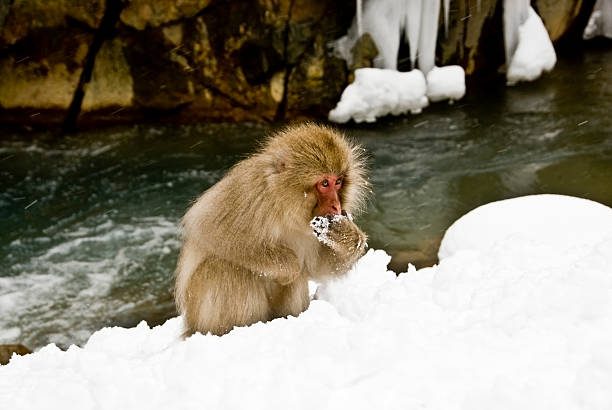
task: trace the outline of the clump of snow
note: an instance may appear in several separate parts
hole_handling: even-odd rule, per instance
[[[458,65],[450,65],[441,67],[434,67],[427,73],[427,96],[430,101],[435,102],[446,100],[455,101],[461,99],[465,94],[466,89],[465,82],[465,73],[463,68]]]
[[[429,104],[426,95],[426,82],[423,73],[417,69],[409,72],[400,72],[388,69],[362,68],[356,70],[354,82],[343,91],[341,98],[337,105],[329,114],[330,121],[344,123],[352,119],[356,122],[374,122],[376,118],[391,114],[396,115],[408,113],[419,113]]]
[[[556,54],[548,33],[542,21],[533,8],[529,7],[528,12],[528,17],[518,29],[518,43],[509,63],[507,73],[507,85],[513,85],[522,81],[532,81],[540,77],[542,73],[550,71],[556,63]]]
[[[317,238],[321,242],[329,246],[333,246],[333,243],[329,237],[328,237],[330,225],[337,222],[341,221],[342,218],[346,218],[346,216],[340,215],[331,215],[327,216],[316,216],[310,221],[310,225],[313,229],[313,233]]]
[[[599,36],[604,36],[608,38],[612,38],[612,0],[597,0],[594,6],[593,10],[583,34],[583,39],[590,39]]]
[[[0,403],[6,409],[157,409],[180,408],[330,409],[415,408],[444,409],[612,409],[612,274],[612,209],[591,201],[554,195],[541,195],[492,203],[470,212],[450,227],[442,242],[439,265],[416,271],[413,267],[397,277],[385,269],[390,257],[383,252],[370,250],[345,277],[320,287],[309,309],[301,315],[236,329],[222,337],[197,334],[181,342],[181,318],[175,318],[152,330],[144,323],[132,329],[108,328],[95,333],[84,348],[72,347],[64,353],[51,344],[32,355],[13,358],[9,365],[0,367]]]

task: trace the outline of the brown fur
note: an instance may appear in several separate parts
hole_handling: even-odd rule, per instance
[[[182,219],[183,244],[176,270],[175,298],[178,310],[183,315],[186,325],[185,336],[197,331],[223,335],[235,327],[301,313],[309,306],[307,279],[319,279],[345,273],[363,253],[366,237],[353,222],[346,218],[330,227],[330,238],[335,241],[333,247],[324,245],[317,240],[309,224],[318,203],[314,185],[325,174],[343,175],[344,181],[339,195],[344,211],[355,213],[361,210],[367,188],[361,148],[353,145],[332,129],[312,124],[306,124],[287,128],[270,137],[258,152],[235,165],[222,180],[201,195]]]

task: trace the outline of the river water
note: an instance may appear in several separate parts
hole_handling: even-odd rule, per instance
[[[176,315],[172,299],[172,274],[180,245],[177,235],[177,222],[196,195],[220,179],[226,170],[256,147],[256,141],[270,131],[270,127],[248,124],[153,125],[139,124],[85,132],[57,141],[48,133],[36,133],[25,136],[3,132],[0,140],[0,343],[23,343],[35,349],[53,341],[61,346],[84,343],[92,332],[104,326],[132,326],[145,319],[152,326]],[[375,124],[346,126],[342,128],[370,152],[370,175],[375,189],[366,214],[356,220],[370,236],[369,247],[383,249],[394,256],[390,267],[399,272],[410,262],[422,266],[435,263],[436,249],[446,228],[465,212],[487,202],[533,193],[557,193],[585,197],[612,206],[612,51],[590,50],[581,55],[563,58],[552,73],[534,83],[508,88],[498,82],[473,88],[467,98],[453,105],[439,104],[428,108],[420,115],[385,120]]]

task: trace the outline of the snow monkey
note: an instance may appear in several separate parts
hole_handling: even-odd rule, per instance
[[[366,236],[352,220],[351,213],[362,209],[368,188],[363,161],[363,149],[348,142],[339,132],[327,127],[311,124],[303,124],[283,129],[267,139],[259,151],[237,164],[216,184],[202,194],[186,213],[181,222],[183,242],[175,274],[175,300],[179,313],[183,315],[186,337],[196,332],[224,335],[235,326],[243,326],[290,315],[297,316],[309,307],[308,279],[319,280],[345,274],[363,253],[366,246]]]

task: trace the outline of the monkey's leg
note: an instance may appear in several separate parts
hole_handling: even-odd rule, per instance
[[[186,327],[185,335],[189,335],[197,331],[204,333],[210,332],[217,335],[222,335],[229,332],[235,326],[244,326],[261,321],[271,320],[272,315],[267,298],[265,279],[257,276],[244,268],[214,257],[209,257],[202,262],[190,278],[187,293],[184,315]]]
[[[301,277],[286,286],[275,284],[269,288],[270,295],[269,299],[272,312],[275,318],[290,316],[297,316],[308,308],[310,300],[308,290],[308,284],[307,279]]]

